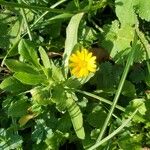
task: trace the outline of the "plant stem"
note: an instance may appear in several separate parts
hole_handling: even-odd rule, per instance
[[[36,6],[30,5],[30,6],[26,4],[21,4],[10,2],[2,1],[0,0],[0,5],[2,5],[12,7],[24,8],[29,9],[40,10],[47,11],[55,13],[70,13],[70,11],[63,10],[59,9],[55,9],[41,6],[34,5]],[[80,11],[73,12],[76,13],[83,12],[87,10],[82,10]]]
[[[35,22],[31,25],[31,28],[37,24],[45,15],[49,13],[49,11],[45,11]],[[67,1],[68,0],[62,0],[58,2],[51,6],[50,8],[53,9],[59,5]]]
[[[94,94],[84,91],[77,90],[76,92],[78,92],[91,97],[105,103],[110,105],[114,104],[112,102],[104,98],[98,96]],[[118,105],[116,105],[116,108],[124,112],[126,110],[124,108]]]
[[[134,51],[136,42],[135,40],[134,43],[133,47],[131,51],[131,53],[128,58],[124,71],[121,78],[120,82],[118,86],[118,88],[115,95],[112,106],[107,117],[101,130],[100,135],[99,135],[97,140],[96,143],[100,141],[102,140],[100,139],[102,139],[106,129],[110,120],[112,115],[115,108],[120,95],[125,81],[127,75],[129,70],[129,68],[133,61],[133,56],[135,49]]]
[[[123,122],[121,126],[114,131],[105,138],[91,147],[86,150],[93,150],[100,146],[101,145],[106,142],[120,132],[132,119],[137,112],[138,110],[138,108],[137,108],[130,117],[131,118],[129,118]]]
[[[28,23],[27,18],[25,14],[25,12],[23,8],[21,8],[21,13],[23,17],[24,21],[26,25],[27,30],[29,37],[30,41],[32,41],[33,40],[30,28]],[[21,4],[22,3],[21,0],[19,0],[17,1]]]

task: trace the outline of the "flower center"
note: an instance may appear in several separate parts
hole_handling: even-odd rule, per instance
[[[83,60],[82,60],[80,65],[82,68],[86,68],[87,66],[87,61]]]

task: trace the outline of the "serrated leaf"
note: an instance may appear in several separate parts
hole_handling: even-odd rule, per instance
[[[21,82],[25,84],[31,85],[44,84],[45,84],[46,81],[44,76],[42,75],[38,75],[22,72],[18,72],[19,73],[15,73],[13,76]]]
[[[34,65],[34,66],[39,67],[39,61],[37,53],[35,49],[35,46],[30,41],[22,39],[19,43],[18,47],[18,51],[21,56],[26,60]]]
[[[83,139],[85,138],[85,134],[84,130],[83,123],[82,113],[79,107],[74,100],[70,97],[66,100],[66,105],[70,116],[71,118],[72,123],[75,131],[78,138]]]
[[[67,29],[66,34],[67,38],[66,36],[65,47],[65,49],[63,57],[64,61],[64,65],[66,72],[65,71],[66,75],[68,71],[68,64],[69,58],[74,47],[77,42],[78,32],[78,30],[79,24],[84,13],[80,13],[75,15],[71,18],[71,19],[69,23]]]
[[[5,64],[8,68],[10,71],[15,72],[24,72],[34,74],[38,74],[38,72],[31,66],[25,63],[21,62],[17,60],[11,59],[7,59],[9,60],[5,60]]]

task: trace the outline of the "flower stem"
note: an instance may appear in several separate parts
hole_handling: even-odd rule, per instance
[[[85,91],[77,90],[75,91],[82,94],[83,94],[98,100],[101,102],[103,102],[107,104],[112,105],[113,103],[111,101],[104,98],[91,93]],[[118,105],[116,105],[116,107],[117,109],[122,111],[123,112],[126,110],[122,107]]]
[[[126,126],[127,126],[127,125],[132,119],[137,112],[138,110],[138,108],[137,108],[128,119],[124,121],[120,127],[119,127],[114,131],[102,140],[91,147],[86,150],[93,150],[97,148],[98,147],[112,138],[117,134]]]
[[[127,75],[131,64],[133,63],[133,57],[135,49],[136,41],[137,41],[135,38],[133,45],[132,50],[131,48],[131,53],[128,58],[124,71],[121,78],[120,82],[118,86],[118,88],[116,92],[116,94],[114,98],[112,106],[106,119],[100,133],[96,142],[96,143],[100,141],[102,140],[100,139],[102,139],[106,129],[110,120],[112,115],[115,108],[120,95],[125,81]]]

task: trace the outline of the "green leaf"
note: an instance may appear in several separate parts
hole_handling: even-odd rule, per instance
[[[65,49],[63,57],[64,61],[65,72],[67,75],[68,71],[68,68],[69,58],[74,47],[77,42],[78,32],[78,30],[79,24],[83,16],[83,13],[79,13],[79,14],[74,15],[71,19],[69,23],[67,29],[66,34],[67,38],[66,36],[65,47]]]
[[[9,60],[5,60],[5,65],[8,67],[10,71],[15,72],[24,72],[34,74],[38,74],[38,73],[33,67],[29,65],[24,63],[17,60],[11,59],[7,59]]]
[[[68,133],[65,134],[60,131],[56,130],[54,133],[51,129],[47,131],[46,139],[45,142],[47,145],[49,150],[59,150],[60,143],[61,144],[64,140],[64,139],[68,137]]]
[[[22,39],[19,44],[18,47],[19,54],[26,60],[34,65],[34,66],[39,67],[39,61],[37,53],[35,49],[35,46],[29,41]]]
[[[70,116],[71,118],[72,123],[77,136],[79,137],[77,138],[83,139],[85,138],[85,134],[83,124],[83,120],[82,113],[79,107],[74,100],[70,97],[66,100],[66,105]]]
[[[137,11],[139,15],[142,19],[145,19],[146,21],[150,21],[150,8],[149,10],[150,6],[150,1],[148,0],[144,1],[146,0],[138,0]]]
[[[1,82],[0,87],[0,88],[9,92],[15,93],[19,93],[23,91],[26,91],[29,87],[24,85],[19,81],[13,77],[9,77],[5,79]]]
[[[22,25],[21,17],[17,15],[19,12],[19,10],[7,9],[2,9],[0,15],[0,22],[1,20],[0,27],[1,31],[0,32],[0,48],[8,49],[12,47],[12,46],[20,37],[21,30],[20,29]],[[13,13],[14,15],[11,14]],[[9,23],[9,27],[8,25]]]
[[[133,84],[129,81],[126,80],[123,87],[122,92],[123,95],[129,97],[135,97],[136,95],[136,90],[134,84]]]
[[[137,68],[133,68],[135,69],[131,72],[129,77],[132,82],[135,83],[139,83],[145,79],[145,73],[143,68],[141,67],[135,67]]]
[[[65,90],[63,86],[58,84],[59,85],[57,85],[54,87],[53,88],[52,93],[51,91],[52,97],[51,98],[52,102],[56,104],[56,108],[61,112],[65,110],[66,107],[65,102],[67,98],[66,95]]]
[[[131,26],[127,25],[124,26],[119,28],[119,23],[116,21],[115,21],[111,23],[113,24],[108,26],[105,26],[104,29],[103,38],[101,39],[101,43],[102,47],[106,48],[109,52],[111,57],[114,58],[115,58],[116,54],[117,54],[123,50],[124,50],[130,47],[130,42],[133,41],[134,34],[134,30]],[[126,34],[127,33],[129,34]]]
[[[58,66],[55,66],[53,63],[52,66],[52,80],[53,78],[55,82],[65,81],[63,80],[65,80],[64,76],[62,72],[62,68]]]
[[[65,86],[68,86],[66,87],[76,89],[81,86],[81,83],[80,82],[77,78],[71,77],[69,78],[65,81]]]
[[[4,150],[19,149],[22,145],[23,142],[22,137],[17,134],[14,133],[10,130],[6,130],[2,128],[0,130],[0,148],[3,150]]]
[[[27,109],[28,109],[30,105],[27,101],[28,100],[24,98],[24,100],[22,97],[21,99],[17,101],[14,103],[12,103],[12,106],[11,104],[8,110],[8,115],[14,117],[22,117],[22,116],[27,114]]]
[[[103,121],[104,123],[106,116],[107,118],[107,113],[106,112],[102,107],[98,105],[99,106],[95,106],[90,114],[88,115],[87,120],[90,125],[98,129],[102,127],[103,125]]]
[[[133,118],[133,122],[140,123],[145,122],[145,120],[144,116],[146,112],[147,108],[146,110],[145,104],[145,100],[141,98],[142,99],[138,98],[140,99],[136,99],[132,100],[126,108],[124,115],[126,117],[130,116],[135,109],[138,108],[139,108],[137,113],[136,114]]]
[[[42,60],[42,62],[45,68],[51,68],[51,66],[49,58],[45,50],[41,47],[39,47],[40,56]]]
[[[116,10],[116,14],[118,18],[121,23],[122,26],[126,26],[127,25],[131,26],[135,24],[136,24],[137,20],[136,14],[135,14],[133,6],[134,6],[134,1],[136,0],[116,0],[115,2]],[[128,33],[127,31],[126,33]],[[125,33],[124,35],[126,35]]]
[[[22,72],[17,72],[19,73],[15,73],[13,76],[21,82],[25,84],[34,85],[41,84],[45,84],[46,80],[46,78],[42,75],[38,75]]]
[[[126,132],[127,133],[125,133],[119,136],[121,137],[118,138],[118,142],[119,146],[123,149],[134,150],[141,150],[141,144],[143,143],[141,143],[143,136],[142,138],[142,134],[133,135],[133,136]]]
[[[98,71],[97,72],[94,79],[93,80],[93,81],[97,86],[98,89],[103,89],[105,91],[110,92],[114,92],[116,90],[116,86],[118,85],[120,78],[120,77],[122,73],[122,68],[119,66],[115,66],[113,65],[109,62],[104,62],[106,63],[102,63],[100,67],[100,70]]]

